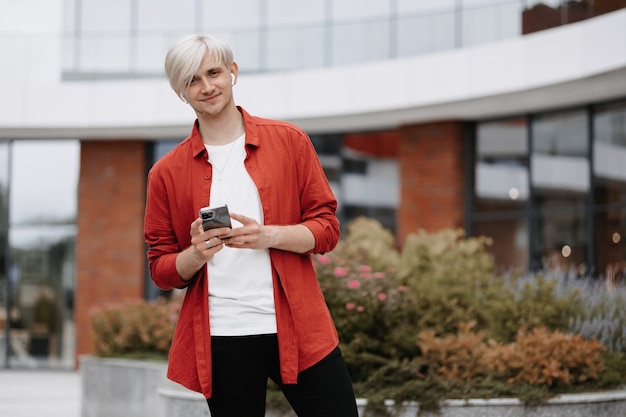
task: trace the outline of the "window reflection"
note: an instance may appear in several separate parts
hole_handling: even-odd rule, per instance
[[[11,224],[16,225],[51,223],[74,223],[76,218],[79,160],[80,144],[76,141],[25,141],[14,142],[13,147],[11,206]]]
[[[7,259],[6,259],[8,240],[8,211],[9,169],[9,152],[10,142],[0,141],[0,340],[4,340],[7,313],[7,304],[6,306],[8,284],[6,275],[7,271]],[[4,358],[4,352],[0,352],[0,358]]]
[[[590,179],[587,115],[583,109],[575,111],[537,115],[532,122],[531,135],[532,148],[531,159],[531,180],[533,188],[533,202],[532,233],[534,237],[532,263],[533,268],[557,268],[565,271],[583,269],[588,261],[588,244],[586,236],[588,228],[586,213],[586,200],[590,186]]]
[[[333,33],[332,59],[333,65],[343,65],[376,60],[389,59],[389,21],[385,20],[373,20],[353,23],[341,23],[334,26]]]
[[[10,360],[11,366],[52,366],[73,367],[75,345],[73,314],[77,191],[79,159],[79,141],[51,141],[16,141],[11,143],[9,217],[8,242],[10,246],[9,266],[11,287],[9,302],[11,306]]]
[[[65,32],[70,34],[65,40],[64,71],[67,78],[93,78],[129,76],[162,76],[162,60],[170,46],[178,39],[190,33],[207,32],[215,34],[229,43],[235,52],[241,72],[253,72],[349,64],[401,57],[471,45],[521,35],[520,0],[477,1],[471,0],[443,0],[436,2],[404,0],[331,0],[324,1],[260,0],[183,0],[173,3],[164,2],[115,0],[108,1],[83,0],[79,2],[65,2]]]
[[[302,67],[320,67],[324,65],[324,27],[320,25],[304,28],[296,29],[282,29],[272,30],[268,32],[268,40],[267,65],[269,70],[281,70]]]
[[[527,123],[524,117],[499,121],[479,123],[476,130],[476,161],[474,169],[474,213],[472,225],[472,235],[490,236],[495,241],[490,249],[494,256],[497,266],[504,269],[513,268],[526,269],[528,262],[528,226],[526,220],[526,203],[529,197],[529,191]]]
[[[521,31],[521,20],[519,17],[519,3],[515,2],[500,2],[503,4],[496,4],[489,2],[471,2],[465,1],[462,20],[463,40],[462,46],[471,46],[517,36]]]
[[[417,55],[447,49],[453,48],[455,44],[455,16],[453,11],[443,11],[425,15],[416,15],[400,16],[397,23],[398,39],[397,51],[399,56],[406,56]]]
[[[626,270],[626,169],[626,105],[626,101],[597,107],[594,116],[593,144],[594,170],[595,175],[593,199],[594,203],[595,241],[599,273],[604,274],[613,279],[624,279]]]

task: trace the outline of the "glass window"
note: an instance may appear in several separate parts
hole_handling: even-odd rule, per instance
[[[324,172],[336,198],[340,201],[342,199],[340,187],[342,168],[341,150],[342,146],[342,135],[327,134],[325,135],[311,135],[310,138],[322,165]]]
[[[136,49],[130,58],[132,62],[132,68],[140,72],[165,74],[163,68],[166,54],[168,50],[179,38],[171,38],[160,35],[145,35],[141,34],[136,37],[134,41],[136,44]]]
[[[524,270],[528,267],[529,256],[528,251],[528,226],[526,209],[529,197],[528,140],[528,129],[525,117],[480,123],[476,127],[476,156],[474,170],[474,193],[472,224],[472,234],[491,237],[495,243],[489,248],[494,256],[496,265],[501,269],[518,268]]]
[[[152,142],[146,148],[147,156],[146,158],[148,162],[147,167],[148,171],[152,168],[153,164],[165,156],[170,151],[182,141],[180,140],[164,140]],[[172,293],[172,291],[165,291],[158,288],[151,279],[147,258],[145,259],[146,265],[145,269],[144,284],[145,287],[144,294],[145,299],[150,300],[155,300],[161,297],[169,297]]]
[[[375,155],[358,152],[344,146],[342,154],[343,164],[341,179],[342,215],[342,222],[346,223],[361,215],[369,216],[378,220],[386,227],[393,231],[395,227],[395,213],[400,199],[398,162],[395,158],[379,157]]]
[[[220,33],[212,32],[217,36],[229,44],[234,54],[234,59],[238,64],[240,72],[244,73],[247,72],[264,71],[266,69],[265,56],[263,56],[264,38],[264,33],[258,30],[251,30],[245,31],[233,31]]]
[[[389,20],[381,20],[363,21],[352,23],[337,24],[333,28],[333,45],[332,49],[333,59],[332,65],[344,65],[362,62],[389,58],[390,52],[390,37]]]
[[[267,70],[279,70],[309,67],[320,67],[324,65],[324,45],[325,39],[323,26],[317,27],[273,29],[268,32]]]
[[[6,281],[7,261],[6,257],[8,241],[8,211],[9,205],[8,197],[10,172],[9,171],[9,164],[10,142],[6,141],[0,141],[0,318],[6,317],[6,301],[7,279]],[[0,340],[3,340],[5,334],[0,334]],[[0,352],[0,358],[4,356],[4,352]],[[0,332],[4,333],[4,329],[0,329]]]
[[[165,140],[163,141],[154,142],[153,149],[153,154],[151,155],[152,163],[156,162],[164,156],[176,146],[180,143],[180,140]]]
[[[462,27],[463,35],[462,46],[469,46],[491,42],[496,40],[519,35],[521,32],[521,21],[518,2],[512,2],[499,5],[492,2],[484,3],[479,4],[466,4],[462,12]]]
[[[122,72],[131,70],[131,61],[130,44],[128,35],[107,35],[99,34],[91,36],[86,35],[79,38],[79,50],[80,52],[78,66],[81,71],[98,73],[115,72]]]
[[[178,0],[174,2],[167,0],[135,0],[137,3],[137,31],[140,33],[144,32],[159,33],[175,31],[182,32],[184,35],[194,33],[198,28],[193,28],[196,20],[195,0]]]
[[[622,102],[599,106],[595,109],[593,127],[593,139],[594,194],[593,198],[596,254],[598,273],[606,275],[614,279],[624,279],[626,274],[626,204],[626,162],[626,102]]]
[[[590,187],[590,176],[588,138],[588,126],[586,113],[583,109],[575,111],[545,114],[535,117],[531,126],[531,181],[533,189],[533,200],[532,233],[534,240],[532,245],[534,252],[531,259],[533,268],[559,268],[566,271],[587,265],[588,259],[586,201]]]
[[[404,0],[396,0],[397,2],[398,13],[433,12],[438,12],[442,10],[447,10],[454,9],[458,0],[439,0],[436,2],[426,1]]]
[[[105,2],[98,0],[81,0],[81,31],[86,32],[104,32],[100,36],[109,35],[113,32],[120,32],[129,33],[131,28],[131,9],[129,0],[109,0]]]
[[[39,141],[23,141],[13,142],[13,165],[11,199],[11,225],[35,225],[45,223],[56,223],[73,222],[76,218],[80,144],[76,141],[57,141],[53,140]]]
[[[244,29],[249,30],[258,28],[262,24],[261,17],[261,4],[264,2],[260,0],[239,0],[235,1],[213,0],[204,0],[202,4],[203,22],[204,31],[211,33],[223,32],[234,29]]]
[[[563,2],[563,0],[527,0],[524,2],[526,8],[531,8],[538,5],[545,5],[549,6],[553,8],[558,8]]]
[[[400,16],[397,22],[398,44],[397,48],[399,56],[408,56],[426,53],[454,47],[455,37],[455,18],[453,10],[431,14]]]
[[[267,0],[268,26],[291,26],[291,27],[310,24],[318,24],[323,22],[326,17],[326,1],[305,1],[283,0]]]
[[[74,336],[72,331],[73,311],[77,191],[79,168],[79,143],[75,141],[52,141],[13,141],[10,203],[10,222],[9,241],[11,249],[11,266],[14,295],[15,332],[11,341],[15,354],[11,361],[16,364],[30,366],[40,363],[56,363],[66,367],[74,367]]]
[[[355,21],[365,19],[381,17],[388,17],[390,10],[390,0],[334,0],[332,3],[332,18],[335,20],[346,20]]]

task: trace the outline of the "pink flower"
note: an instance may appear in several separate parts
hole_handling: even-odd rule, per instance
[[[321,264],[328,264],[331,262],[331,258],[329,256],[319,255],[317,258],[318,262]]]
[[[341,267],[336,267],[334,270],[334,275],[337,277],[341,277],[346,276],[348,272],[347,268]]]
[[[352,310],[356,307],[354,303],[347,303],[345,306],[346,309],[350,311]]]
[[[370,266],[366,265],[361,265],[358,267],[358,271],[361,272],[371,272],[372,270],[372,268]]]
[[[369,272],[361,272],[360,275],[361,278],[368,280],[372,278],[372,274]]]
[[[358,312],[362,312],[364,311],[364,307],[360,305],[356,307],[356,309]]]
[[[387,299],[387,295],[385,293],[382,293],[378,294],[377,298],[381,301],[385,301]]]
[[[376,272],[373,274],[374,278],[379,279],[385,278],[385,273],[383,272]]]
[[[351,289],[358,289],[360,286],[361,285],[359,281],[356,280],[352,280],[348,282],[347,286]]]
[[[408,287],[404,285],[401,285],[397,287],[397,290],[400,292],[404,292],[408,291],[409,288]]]

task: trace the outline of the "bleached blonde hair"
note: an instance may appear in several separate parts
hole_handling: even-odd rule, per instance
[[[212,35],[190,35],[181,39],[171,47],[166,56],[164,68],[171,87],[182,99],[186,101],[186,93],[189,85],[192,79],[199,67],[204,57],[208,55],[212,59],[216,59],[220,64],[224,64],[229,68],[233,62],[233,53],[230,47],[223,41]]]

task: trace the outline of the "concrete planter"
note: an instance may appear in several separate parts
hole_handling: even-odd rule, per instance
[[[447,400],[443,402],[439,412],[430,412],[424,411],[419,415],[419,404],[414,402],[408,403],[396,408],[392,400],[386,404],[394,417],[532,417],[609,417],[626,416],[626,390],[606,392],[562,395],[552,399],[542,406],[529,408],[519,399],[495,399]],[[165,403],[165,417],[201,417],[210,416],[204,397],[199,394],[175,388],[160,388],[159,393]],[[360,417],[367,417],[366,407],[367,399],[356,399]],[[271,411],[266,412],[266,417],[295,417],[293,413],[282,415]]]
[[[84,356],[79,359],[82,388],[82,408],[81,417],[110,417],[114,416],[135,417],[165,417],[165,412],[163,403],[156,390],[167,382],[166,375],[167,364],[155,362],[114,358],[99,358]]]
[[[592,417],[609,417],[626,416],[626,390],[604,392],[573,394],[564,394],[549,400],[543,405],[535,407],[529,407],[516,398],[497,399],[446,400],[442,402],[440,410],[436,412],[429,412],[425,411],[419,414],[419,405],[415,403],[406,404],[401,407],[394,409],[392,400],[386,404],[395,411],[395,417],[462,417]],[[360,411],[360,416],[366,416]]]
[[[82,417],[109,417],[113,416],[136,417],[206,417],[210,416],[206,400],[201,394],[191,391],[166,379],[166,363],[108,358],[97,358],[85,356],[80,358],[80,369],[82,381]],[[394,417],[475,417],[607,417],[626,416],[626,389],[606,392],[561,395],[538,407],[530,408],[518,399],[493,399],[449,400],[443,401],[439,413],[423,412],[419,415],[419,404],[414,402],[408,403],[396,408],[391,400],[387,404]],[[356,399],[360,417],[367,417],[367,399]],[[269,409],[265,417],[295,417],[294,413],[282,414]]]
[[[163,386],[158,389],[158,393],[164,405],[164,417],[171,417],[175,416],[188,417],[205,417],[210,416],[210,414],[206,400],[202,394],[188,390],[181,386],[171,386]]]

